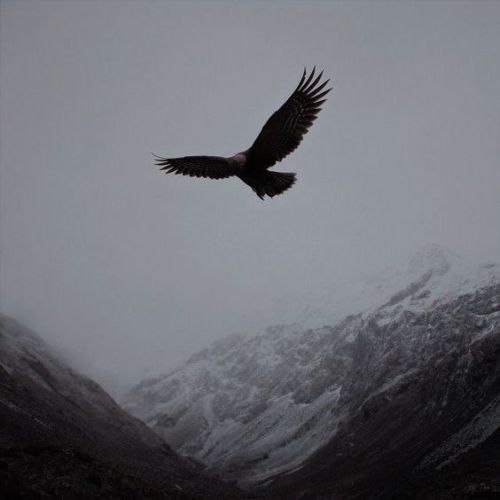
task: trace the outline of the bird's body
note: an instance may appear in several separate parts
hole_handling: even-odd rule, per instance
[[[252,188],[261,199],[266,195],[271,197],[280,194],[292,186],[296,179],[296,174],[275,172],[267,170],[296,149],[312,124],[325,101],[324,96],[332,89],[322,90],[329,80],[318,86],[322,73],[313,81],[315,68],[306,80],[306,70],[297,88],[284,105],[269,118],[255,141],[251,147],[230,157],[206,156],[191,156],[169,159],[156,156],[156,164],[168,173],[173,173],[214,179],[218,179],[236,176]]]

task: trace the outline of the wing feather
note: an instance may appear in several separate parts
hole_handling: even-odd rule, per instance
[[[160,170],[164,170],[167,173],[172,173],[186,175],[193,177],[201,177],[215,179],[220,179],[229,177],[235,175],[238,171],[237,166],[226,158],[214,156],[191,156],[176,158],[165,158],[154,155],[155,159],[156,165],[161,167]]]
[[[323,71],[314,79],[315,67],[307,77],[305,69],[298,86],[286,102],[269,118],[249,151],[249,155],[252,159],[252,164],[268,168],[272,166],[296,149],[321,110],[321,106],[327,99],[323,99],[332,89],[323,90],[329,80],[325,81],[318,86],[321,80]]]

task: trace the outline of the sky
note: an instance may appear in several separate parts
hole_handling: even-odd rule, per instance
[[[3,0],[0,5],[0,310],[30,327],[108,388],[133,383],[156,371],[168,371],[217,338],[236,332],[256,332],[270,322],[279,323],[274,304],[290,296],[299,307],[301,298],[382,268],[402,266],[425,243],[442,245],[474,261],[500,260],[500,56],[500,2],[302,2],[16,1]],[[153,164],[151,152],[168,157],[202,154],[231,155],[249,147],[267,119],[294,90],[305,66],[322,68],[334,87],[318,118],[298,149],[277,166],[275,170],[298,173],[298,182],[283,195],[263,202],[238,179],[215,181],[164,175]]]

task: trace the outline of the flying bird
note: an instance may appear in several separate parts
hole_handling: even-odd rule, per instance
[[[305,69],[298,86],[288,99],[268,120],[250,148],[230,157],[208,156],[190,156],[175,158],[165,158],[155,155],[156,165],[166,172],[214,179],[220,179],[236,176],[249,186],[263,200],[265,195],[271,197],[283,193],[295,183],[296,174],[270,171],[269,169],[297,148],[321,109],[321,105],[326,101],[325,97],[332,88],[324,89],[329,80],[320,83],[323,71],[314,80],[315,68],[308,76]]]

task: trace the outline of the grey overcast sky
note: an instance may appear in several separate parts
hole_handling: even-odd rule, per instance
[[[47,1],[1,1],[1,95],[1,310],[32,327],[104,383],[131,382],[157,369],[168,370],[217,337],[261,326],[272,317],[273,304],[287,294],[300,295],[332,286],[338,277],[356,277],[386,266],[400,265],[426,242],[441,244],[475,261],[498,259],[500,248],[500,2],[269,2]],[[171,157],[192,154],[233,154],[249,146],[268,117],[293,91],[304,68],[315,64],[333,79],[334,91],[299,149],[280,164],[276,170],[298,172],[298,183],[283,196],[262,202],[239,180],[210,181],[162,175],[153,165],[151,152]]]

